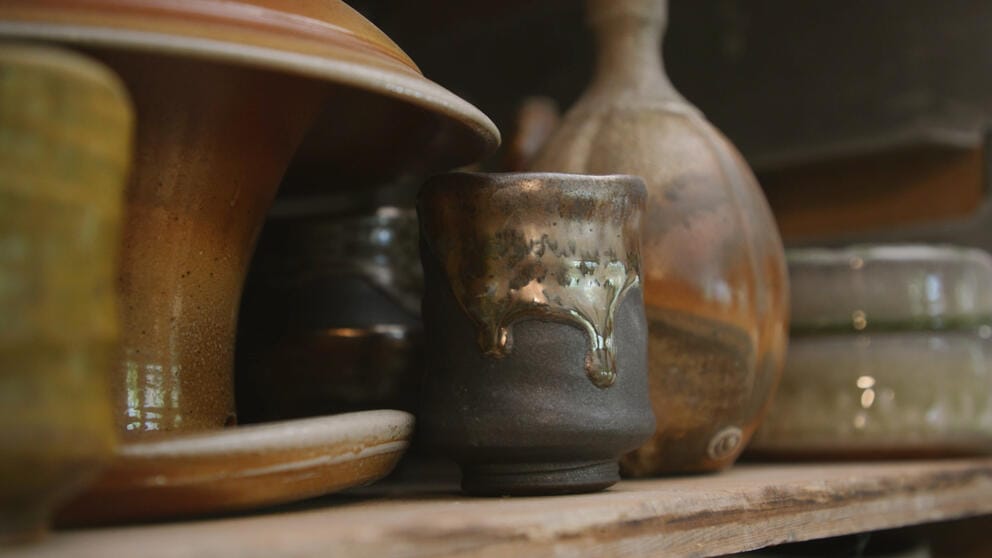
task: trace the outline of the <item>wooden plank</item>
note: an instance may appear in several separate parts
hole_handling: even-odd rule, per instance
[[[15,557],[87,557],[130,556],[178,558],[196,556],[224,557],[391,556],[641,556],[645,555],[708,556],[753,549],[780,543],[992,513],[992,458],[931,461],[801,465],[743,465],[719,475],[623,482],[606,493],[558,497],[470,499],[451,492],[417,493],[390,499],[333,498],[321,500],[320,507],[265,515],[155,525],[60,532],[38,545],[8,552]]]

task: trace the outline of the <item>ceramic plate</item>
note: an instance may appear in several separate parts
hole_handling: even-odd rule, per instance
[[[791,327],[793,331],[864,331],[925,329],[950,329],[984,323],[992,314],[992,259],[985,251],[949,246],[901,245],[897,246],[856,246],[845,249],[800,249],[787,251],[791,288]]]
[[[382,179],[387,171],[424,171],[446,169],[476,161],[499,146],[499,132],[489,118],[472,105],[425,77],[407,55],[373,24],[339,0],[315,2],[286,2],[279,0],[199,0],[190,3],[173,0],[5,0],[0,3],[0,37],[57,41],[98,49],[122,49],[227,62],[311,77],[346,87],[331,92],[327,108],[301,149],[299,162],[317,166],[330,158],[339,175],[353,181],[372,171]],[[355,150],[377,154],[367,163]]]
[[[323,495],[346,488],[370,483],[383,477],[391,471],[409,444],[414,421],[412,415],[400,411],[380,410],[231,428],[220,431],[178,435],[124,445],[115,461],[88,491],[69,505],[60,515],[59,522],[74,524],[142,520],[248,509]]]
[[[778,394],[748,450],[784,456],[881,457],[992,453],[992,327],[980,326],[973,331],[903,332],[793,336]]]

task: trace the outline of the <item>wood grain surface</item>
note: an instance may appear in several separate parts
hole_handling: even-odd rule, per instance
[[[37,557],[96,557],[140,555],[144,557],[411,556],[712,556],[780,543],[992,513],[992,458],[931,461],[796,465],[743,465],[719,475],[626,481],[604,493],[561,497],[469,499],[450,491],[413,490],[407,495],[386,498],[352,497],[325,498],[306,508],[252,516],[56,533],[39,545],[8,550],[6,555]]]

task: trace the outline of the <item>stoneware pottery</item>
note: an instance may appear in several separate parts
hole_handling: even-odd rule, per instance
[[[321,105],[346,119],[380,114],[378,101],[361,102],[385,96],[408,112],[432,114],[424,128],[386,134],[363,143],[350,137],[321,145],[326,154],[340,146],[353,159],[356,151],[396,154],[395,137],[415,134],[420,146],[439,136],[460,138],[454,159],[466,162],[495,147],[499,136],[489,120],[476,109],[424,78],[401,50],[364,18],[339,1],[296,3],[290,13],[284,3],[267,0],[234,2],[211,0],[178,4],[168,0],[10,0],[0,4],[0,35],[72,42],[92,50],[121,74],[134,97],[138,116],[137,165],[128,188],[123,255],[119,284],[123,304],[124,348],[113,382],[118,424],[130,440],[148,432],[204,430],[231,424],[235,421],[232,370],[235,324],[242,283],[256,235],[284,170]]]
[[[163,434],[213,430],[235,423],[233,364],[234,336],[242,284],[255,239],[285,169],[318,113],[334,129],[319,136],[325,163],[341,162],[343,167],[361,161],[381,172],[403,172],[405,163],[422,157],[440,165],[467,163],[496,148],[500,136],[491,122],[478,110],[422,76],[407,56],[372,24],[339,0],[288,3],[272,0],[176,2],[172,0],[6,0],[0,3],[0,36],[73,43],[107,63],[123,78],[133,97],[137,114],[136,165],[127,189],[122,260],[117,284],[122,304],[123,348],[111,378],[117,423],[128,443],[156,439]],[[144,486],[159,482],[160,476],[152,476]],[[282,451],[272,446],[258,451]]]
[[[992,325],[969,331],[878,332],[855,334],[828,334],[793,337],[778,397],[752,443],[748,453],[772,457],[841,458],[866,458],[959,455],[992,452]]]
[[[839,249],[793,249],[787,254],[791,284],[791,328],[794,333],[849,332],[884,329],[891,330],[943,329],[976,326],[986,322],[992,314],[992,256],[981,250],[946,246],[918,245],[862,245]]]
[[[382,410],[241,427],[216,433],[191,433],[128,444],[95,488],[60,513],[59,523],[76,524],[142,520],[252,508],[318,496],[337,489],[370,483],[387,475],[407,448],[413,427],[413,417],[406,412]]]
[[[47,47],[4,44],[0,46],[0,543],[32,538],[44,531],[51,509],[79,490],[113,454],[115,438],[107,378],[117,348],[119,328],[114,286],[119,245],[123,190],[130,161],[133,118],[129,99],[120,81],[102,65],[75,53]]]
[[[322,170],[320,190],[327,190],[327,170],[344,184],[379,182],[394,174],[447,169],[476,161],[499,146],[499,133],[494,124],[474,106],[424,77],[412,60],[386,35],[341,0],[315,0],[288,2],[281,0],[198,0],[192,3],[167,0],[4,0],[0,5],[0,35],[67,42],[94,48],[132,51],[212,61],[296,75],[328,84],[325,101],[312,130],[299,150],[295,166],[305,170]],[[272,99],[268,108],[291,112],[294,107],[305,113],[303,99]]]
[[[337,215],[317,210],[301,213],[284,200],[276,204],[263,231],[249,273],[242,302],[237,353],[237,393],[239,418],[248,421],[272,420],[380,408],[413,409],[419,388],[421,341],[420,309],[422,275],[417,246],[418,228],[415,210],[384,207],[367,214]]]
[[[646,329],[640,283],[640,228],[645,192],[640,178],[625,176],[588,176],[543,173],[493,174],[454,173],[433,177],[422,189],[418,203],[425,285],[423,309],[427,356],[420,426],[424,446],[454,459],[462,466],[464,491],[481,495],[515,495],[583,492],[605,488],[618,481],[617,459],[649,438],[655,425],[646,388]]]
[[[983,251],[943,246],[905,245],[901,246],[860,246],[837,250],[807,249],[789,251],[788,261],[792,285],[792,340],[779,394],[749,451],[766,456],[797,457],[891,457],[992,453],[992,258]]]
[[[553,99],[548,97],[535,96],[522,99],[517,111],[513,130],[509,140],[504,145],[503,167],[507,170],[517,172],[525,171],[560,123],[561,115],[557,102]]]
[[[787,342],[787,280],[781,242],[772,215],[753,175],[734,147],[672,87],[662,68],[660,44],[666,21],[667,0],[588,0],[587,13],[598,42],[597,70],[593,81],[531,166],[534,170],[591,173],[621,172],[642,176],[649,188],[643,233],[643,287],[649,330],[649,378],[658,431],[653,439],[622,462],[625,473],[636,475],[720,470],[733,464],[762,418],[777,383]]]

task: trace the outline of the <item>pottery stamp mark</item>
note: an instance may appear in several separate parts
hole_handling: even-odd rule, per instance
[[[707,453],[710,458],[716,460],[721,460],[734,454],[741,443],[743,439],[743,434],[741,429],[735,426],[731,426],[725,428],[716,434],[709,442]]]

